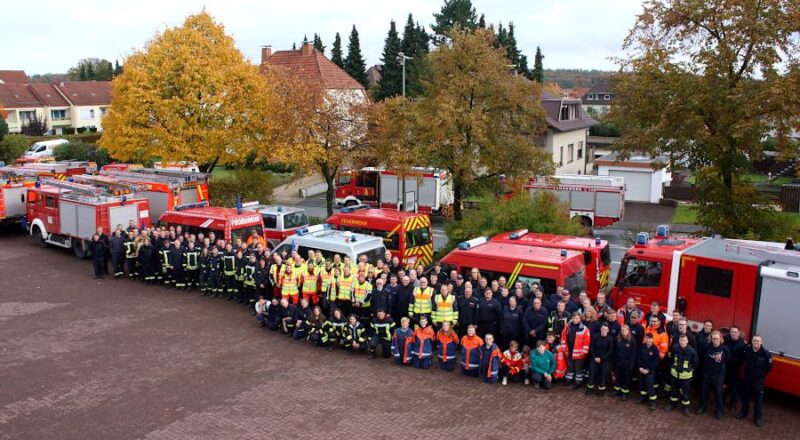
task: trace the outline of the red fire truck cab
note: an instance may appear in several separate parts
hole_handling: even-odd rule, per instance
[[[490,239],[494,242],[501,242],[549,248],[564,249],[576,251],[583,253],[586,266],[585,270],[587,293],[594,300],[599,292],[609,293],[610,288],[609,284],[611,259],[608,241],[597,238],[562,236],[550,234],[531,233],[523,229],[517,231],[499,234]]]
[[[66,248],[72,248],[76,256],[83,258],[89,257],[88,242],[98,227],[102,227],[107,234],[119,225],[127,226],[131,220],[138,225],[149,226],[149,206],[146,198],[133,194],[113,194],[99,187],[71,182],[54,180],[45,180],[28,189],[26,204],[26,216],[30,234],[37,239],[42,247],[53,245]]]
[[[748,339],[757,333],[763,337],[765,347],[773,353],[774,367],[766,386],[800,396],[800,339],[796,335],[796,311],[800,305],[800,252],[782,250],[784,244],[719,238],[703,239],[678,239],[669,237],[667,227],[660,226],[657,239],[650,240],[647,234],[640,234],[634,247],[628,250],[620,266],[618,278],[613,294],[615,304],[623,304],[628,297],[633,297],[644,305],[657,300],[669,317],[674,309],[683,310],[695,331],[699,330],[704,320],[711,319],[715,328],[726,329],[734,325],[738,326]]]
[[[381,237],[387,250],[391,252],[393,257],[397,256],[403,266],[414,266],[421,264],[426,267],[432,263],[434,249],[430,218],[427,214],[379,209],[372,209],[364,204],[350,207],[343,208],[337,213],[328,218],[326,222],[336,229],[349,231]]]
[[[495,280],[502,276],[506,277],[508,287],[512,289],[516,280],[528,285],[539,284],[546,295],[553,294],[558,286],[565,287],[575,294],[586,288],[584,259],[582,252],[499,242],[491,242],[484,236],[462,243],[442,259],[443,271],[447,273],[454,269],[466,279],[470,276],[471,268],[477,268],[489,281]],[[476,296],[481,295],[480,291],[475,293]]]
[[[252,231],[256,231],[260,236],[264,238],[264,229],[261,215],[257,212],[233,208],[215,207],[208,207],[204,201],[195,204],[178,206],[176,210],[169,210],[162,214],[158,222],[162,226],[181,226],[184,231],[195,233],[202,232],[206,235],[210,232],[214,232],[215,236],[230,242],[240,239],[246,242]]]

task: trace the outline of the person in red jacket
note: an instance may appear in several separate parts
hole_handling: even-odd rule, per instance
[[[424,315],[419,317],[419,326],[413,331],[413,343],[411,348],[412,364],[415,368],[426,369],[430,369],[432,365],[433,349],[433,344],[435,335],[433,329],[428,326],[428,317]]]
[[[501,359],[501,371],[500,373],[502,385],[507,385],[509,379],[513,382],[519,382],[526,378],[525,363],[524,365],[523,357],[519,350],[519,345],[517,341],[513,340],[509,343],[509,349],[502,352]]]
[[[484,343],[483,339],[476,334],[477,325],[469,325],[467,328],[467,334],[460,340],[461,352],[460,361],[463,374],[469,376],[478,377],[480,366],[480,354],[479,349]]]
[[[583,325],[580,312],[573,312],[570,323],[562,329],[561,342],[565,346],[565,352],[568,368],[565,377],[568,384],[574,384],[575,389],[579,388],[583,383],[585,366],[585,361],[588,356],[591,340],[590,332],[587,326]]]

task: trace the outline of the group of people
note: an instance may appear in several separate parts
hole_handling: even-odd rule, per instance
[[[738,328],[718,329],[708,320],[696,335],[683,315],[676,309],[669,320],[654,302],[645,314],[631,297],[617,310],[602,291],[593,302],[584,291],[574,292],[558,287],[555,292],[544,292],[539,284],[508,283],[504,276],[489,281],[476,267],[467,274],[443,271],[441,266],[408,268],[389,252],[373,264],[364,256],[353,262],[349,256],[334,255],[331,259],[311,249],[305,257],[295,251],[270,254],[263,240],[257,233],[228,242],[212,233],[195,235],[178,227],[142,229],[132,225],[125,229],[119,225],[109,239],[100,228],[89,246],[95,258],[95,275],[101,277],[110,252],[115,278],[127,277],[176,289],[198,289],[202,295],[225,297],[251,307],[259,325],[311,344],[335,350],[393,358],[399,364],[428,370],[436,362],[443,371],[457,370],[491,383],[519,382],[549,391],[555,383],[587,388],[585,393],[602,396],[613,387],[611,395],[627,401],[636,386],[640,402],[655,410],[658,397],[668,398],[667,410],[679,409],[688,416],[693,389],[699,391],[698,415],[708,410],[708,395],[714,395],[716,417],[721,419],[726,400],[731,409],[741,400],[737,418],[747,417],[753,400],[755,425],[761,426],[764,382],[773,362],[760,337],[754,334],[749,345]]]

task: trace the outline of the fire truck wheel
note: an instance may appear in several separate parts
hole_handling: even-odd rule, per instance
[[[76,257],[80,259],[84,259],[89,258],[91,254],[85,241],[83,240],[73,240],[73,250]]]
[[[35,238],[40,247],[44,248],[48,247],[48,243],[46,242],[43,234],[41,230],[38,226],[34,226],[32,230],[32,234]]]

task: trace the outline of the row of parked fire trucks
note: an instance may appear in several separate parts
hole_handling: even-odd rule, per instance
[[[440,260],[445,271],[456,270],[466,278],[474,267],[490,280],[505,276],[508,283],[539,284],[548,294],[562,286],[574,292],[586,290],[591,298],[604,291],[618,307],[631,297],[644,306],[657,300],[666,314],[678,308],[696,325],[710,318],[718,329],[738,325],[747,335],[762,334],[776,362],[767,386],[800,396],[800,340],[794,336],[793,315],[800,305],[800,253],[783,250],[781,244],[717,238],[677,238],[670,235],[668,227],[659,227],[654,238],[640,234],[635,245],[626,251],[615,282],[611,282],[611,260],[609,242],[598,238],[556,236],[521,230],[466,241]],[[99,226],[110,232],[118,225],[179,225],[192,232],[213,232],[227,240],[249,237],[253,230],[266,239],[271,249],[296,249],[315,248],[324,252],[338,252],[346,248],[373,259],[382,258],[386,249],[404,265],[430,267],[434,261],[433,233],[429,213],[379,209],[360,204],[350,204],[326,220],[326,227],[309,226],[307,214],[298,208],[244,204],[237,208],[208,207],[208,174],[117,165],[96,169],[92,163],[60,162],[0,168],[0,219],[22,219],[29,233],[43,246],[52,245],[72,249],[78,257],[88,257],[87,241]]]

